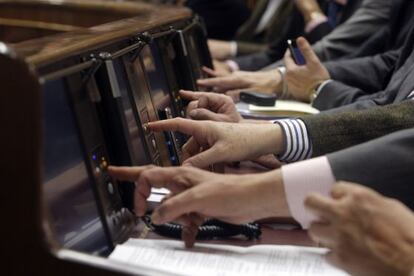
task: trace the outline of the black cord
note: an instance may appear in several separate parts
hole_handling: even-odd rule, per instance
[[[240,225],[236,225],[228,223],[215,219],[211,219],[206,221],[203,225],[199,227],[198,235],[196,237],[197,240],[207,240],[219,238],[226,238],[240,235],[245,236],[248,240],[259,239],[261,235],[261,228],[259,224],[255,223],[251,223]],[[145,216],[141,218],[147,226],[153,231],[158,234],[163,236],[176,239],[180,239],[182,231],[182,226],[174,223],[169,223],[162,225],[156,225],[152,223],[149,216]]]

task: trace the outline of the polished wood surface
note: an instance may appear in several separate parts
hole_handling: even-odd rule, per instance
[[[20,43],[13,45],[14,50],[21,56],[24,56],[27,62],[37,66],[43,66],[57,61],[69,56],[78,54],[87,49],[103,46],[120,39],[136,36],[140,33],[156,29],[163,25],[165,27],[171,24],[190,18],[192,14],[191,11],[185,8],[176,8],[160,7],[142,16],[133,17],[122,20],[72,32],[50,36],[33,41]]]
[[[62,1],[33,0],[29,0],[9,1],[0,1],[0,18],[28,20],[42,22],[82,27],[86,28],[127,18],[144,15],[154,10],[154,6],[143,3],[117,2],[113,1],[100,1],[96,0],[88,1],[66,0]]]
[[[56,29],[43,28],[43,27],[36,24],[30,21],[26,21],[24,22],[20,21],[16,22],[14,19],[12,22],[9,20],[5,20],[0,18],[0,41],[8,43],[16,43],[29,40],[47,36],[57,34],[63,32]]]

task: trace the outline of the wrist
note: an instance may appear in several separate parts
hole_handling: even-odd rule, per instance
[[[263,131],[262,136],[261,149],[258,155],[259,156],[270,154],[280,154],[284,149],[284,141],[282,128],[277,124],[261,124],[260,127]]]
[[[271,76],[269,86],[270,87],[272,88],[272,92],[279,94],[282,92],[283,92],[283,79],[284,75],[282,75],[282,71],[278,69],[276,69],[271,71],[270,70]]]
[[[260,192],[261,196],[261,200],[263,203],[263,218],[278,217],[282,217],[286,218],[288,217],[292,217],[290,213],[283,182],[281,170],[275,170],[261,175],[261,182],[257,188]]]
[[[315,10],[307,11],[305,15],[304,16],[305,24],[307,24],[315,20],[319,20],[325,18],[327,18],[326,17],[323,12],[319,9],[320,10]]]

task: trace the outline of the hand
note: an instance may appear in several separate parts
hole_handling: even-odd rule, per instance
[[[313,224],[309,231],[312,238],[333,251],[327,256],[330,262],[354,275],[409,275],[414,265],[414,215],[409,209],[399,202],[386,198],[375,192],[362,186],[341,183],[336,185],[331,192],[332,198],[326,198],[319,195],[311,195],[305,200],[305,205],[318,216],[320,221]]]
[[[225,62],[220,61],[216,60],[213,60],[213,65],[215,69],[214,70],[207,68],[210,70],[206,70],[207,67],[203,67],[202,69],[208,74],[210,75],[210,73],[215,76],[227,76],[232,74],[232,70],[229,65]]]
[[[248,175],[221,175],[190,167],[161,168],[152,166],[146,167],[125,168],[109,167],[109,173],[118,179],[126,181],[136,182],[136,187],[134,199],[134,208],[137,216],[145,215],[147,208],[146,200],[150,195],[152,187],[159,188],[164,187],[171,191],[171,196],[153,211],[152,220],[155,224],[162,224],[173,221],[177,221],[184,225],[183,238],[188,246],[193,246],[198,228],[206,218],[216,218],[231,223],[238,224],[250,222],[254,220],[271,217],[290,217],[289,210],[286,200],[280,171],[274,171],[267,173]]]
[[[231,97],[225,95],[207,92],[199,92],[185,91],[181,90],[180,94],[182,98],[191,101],[187,108],[187,116],[192,119],[197,120],[209,120],[221,122],[232,122],[237,123],[241,121],[242,119],[241,115],[239,114],[233,101]]]
[[[314,17],[325,17],[325,16],[316,0],[294,0],[295,4],[298,9],[302,14],[306,23],[310,22],[312,20],[316,18]]]
[[[281,86],[283,85],[280,74],[277,70],[265,71],[252,72],[244,71],[237,71],[230,75],[229,76],[219,77],[210,69],[206,68],[205,71],[214,78],[198,80],[197,82],[200,87],[207,88],[213,88],[214,91],[220,93],[225,93],[231,91],[237,91],[241,89],[246,89],[259,91],[259,92],[272,94],[273,93],[281,92],[283,87]]]
[[[154,131],[177,131],[192,136],[182,149],[183,154],[184,164],[200,168],[206,168],[211,165],[226,162],[234,162],[238,161],[251,160],[267,154],[280,154],[283,150],[283,134],[279,124],[240,124],[205,121],[197,121],[179,118],[174,119],[148,123],[148,128]]]
[[[295,99],[305,102],[310,102],[311,91],[319,84],[324,81],[330,79],[329,73],[320,61],[307,41],[302,37],[297,39],[297,44],[303,54],[307,64],[300,66],[296,64],[291,56],[290,51],[287,51],[285,55],[284,60],[286,67],[285,81],[287,81],[289,91]]]
[[[208,41],[208,46],[213,59],[220,60],[225,60],[233,56],[231,42],[218,40],[210,39]]]

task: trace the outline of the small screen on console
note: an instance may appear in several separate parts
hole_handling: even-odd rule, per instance
[[[138,122],[135,116],[131,100],[132,100],[129,89],[129,82],[127,78],[127,74],[124,67],[121,59],[113,61],[115,72],[119,87],[122,100],[123,110],[125,117],[128,130],[129,138],[129,142],[131,146],[134,153],[133,158],[136,160],[133,160],[135,165],[145,165],[149,163],[145,154],[144,143],[140,137],[139,128]]]
[[[168,83],[165,71],[163,66],[161,54],[156,44],[152,43],[150,47],[146,46],[141,53],[142,58],[146,71],[149,80],[151,97],[155,108],[158,110],[163,110],[170,105],[171,101]]]
[[[92,181],[87,168],[73,111],[70,104],[63,79],[45,83],[44,89],[44,180],[43,190],[50,217],[50,223],[55,234],[56,239],[63,247],[94,254],[101,254],[108,249],[108,243],[99,214],[92,186]]]
[[[203,64],[201,60],[200,61],[201,54],[197,45],[194,35],[195,35],[193,31],[192,33],[188,34],[188,38],[189,48],[188,48],[191,64],[195,71],[195,78],[197,79],[204,78],[204,74],[202,70]]]

